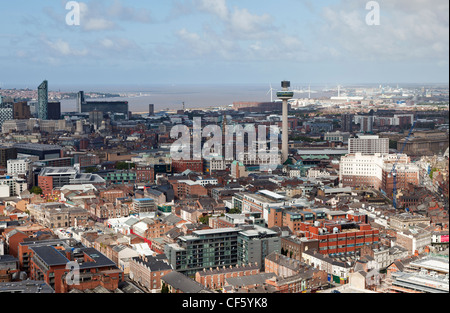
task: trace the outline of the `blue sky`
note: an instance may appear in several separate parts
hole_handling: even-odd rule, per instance
[[[0,86],[29,85],[34,86],[47,79],[57,86],[83,85],[207,84],[243,84],[277,82],[285,79],[305,84],[396,83],[448,83],[449,0],[380,0],[380,25],[367,25],[366,16],[371,11],[366,9],[367,0],[213,0],[90,0],[78,1],[81,9],[80,26],[66,25],[66,0],[15,0],[2,3],[2,18],[0,22]]]

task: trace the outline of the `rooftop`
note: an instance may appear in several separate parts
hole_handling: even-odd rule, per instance
[[[48,284],[43,281],[39,281],[25,280],[27,281],[13,282],[0,282],[0,293],[24,293],[28,294],[33,293],[54,293],[54,291]]]
[[[31,248],[38,257],[49,266],[56,266],[65,265],[70,262],[63,254],[54,247],[52,246],[42,246],[40,247],[33,247]]]

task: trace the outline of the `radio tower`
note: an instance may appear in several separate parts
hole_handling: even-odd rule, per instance
[[[294,92],[289,91],[290,85],[290,81],[282,81],[281,83],[282,91],[277,92],[277,97],[282,100],[282,155],[282,159],[283,165],[288,159],[289,155],[289,151],[288,147],[289,143],[289,134],[288,113],[289,109],[288,105],[288,101],[294,97]]]

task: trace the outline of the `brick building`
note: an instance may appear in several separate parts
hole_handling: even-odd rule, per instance
[[[136,164],[135,170],[136,172],[136,183],[148,183],[153,184],[155,179],[155,173],[154,166],[152,165],[140,164]]]
[[[203,269],[203,271],[198,271],[195,276],[195,280],[202,285],[207,288],[214,289],[220,289],[224,287],[226,278],[235,277],[239,277],[253,275],[260,273],[260,266],[257,264],[240,265],[225,267],[220,267],[207,269]]]
[[[182,173],[188,170],[199,173],[203,173],[203,160],[172,160],[172,168],[174,173]]]
[[[208,189],[192,181],[188,180],[169,180],[169,182],[172,186],[174,193],[175,198],[180,199],[184,199],[191,196],[195,196],[199,197],[208,195]]]
[[[113,188],[115,189],[104,190],[106,191],[101,191],[99,195],[100,197],[100,198],[104,199],[108,202],[116,202],[114,201],[118,198],[123,198],[126,196],[126,192],[122,189]]]
[[[130,278],[141,286],[145,288],[150,291],[155,291],[160,290],[162,286],[161,279],[164,275],[171,273],[173,271],[172,267],[168,264],[167,260],[164,255],[157,255],[155,256],[143,256],[135,257],[130,260]]]
[[[297,236],[302,237],[308,240],[318,240],[319,247],[318,251],[323,254],[339,255],[346,254],[353,254],[365,245],[377,244],[379,241],[379,230],[371,227],[367,220],[367,215],[361,214],[347,214],[341,211],[322,210],[312,211],[287,211],[280,208],[269,208],[269,227],[278,226],[288,226]]]
[[[81,248],[69,251],[60,246],[40,246],[31,248],[30,269],[30,278],[34,280],[42,280],[49,284],[57,293],[66,293],[73,289],[82,290],[92,289],[101,286],[111,291],[117,289],[120,282],[123,281],[123,272],[119,270],[114,262],[103,255],[95,249],[91,248]],[[75,280],[73,284],[70,284],[70,280],[66,279],[68,274],[70,279],[73,275],[67,265],[71,262],[79,269],[78,281]]]
[[[303,251],[306,251],[310,249],[319,249],[319,241],[315,239],[300,238],[294,236],[290,237],[281,237],[281,253],[293,259],[301,261],[302,259],[302,255]]]

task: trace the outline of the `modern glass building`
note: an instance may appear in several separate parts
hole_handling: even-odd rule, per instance
[[[251,264],[258,264],[264,270],[264,259],[273,252],[281,253],[281,240],[276,232],[264,227],[253,225],[239,226],[243,229],[239,232],[238,241],[238,262],[240,265]]]
[[[165,254],[175,270],[186,275],[195,275],[196,272],[209,268],[223,267],[224,266],[228,267],[238,264],[238,234],[240,230],[237,228],[222,228],[220,229],[213,229],[194,231],[191,235],[181,236],[176,244],[170,244],[165,246]]]
[[[204,269],[242,265],[253,264],[257,263],[260,267],[264,267],[264,260],[266,256],[275,251],[281,252],[281,242],[276,232],[270,230],[266,228],[253,225],[243,225],[233,228],[223,228],[194,231],[191,235],[183,236],[179,237],[178,243],[166,245],[164,252],[175,270],[189,276]]]
[[[42,120],[47,120],[48,118],[48,83],[45,79],[38,88],[38,118]]]

